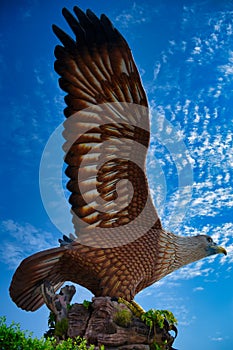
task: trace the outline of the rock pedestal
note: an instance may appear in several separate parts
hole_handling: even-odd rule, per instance
[[[87,308],[82,304],[73,304],[68,313],[68,337],[73,338],[79,336],[86,338],[89,344],[95,344],[97,349],[103,344],[106,350],[112,350],[116,349],[123,350],[128,350],[132,349],[137,350],[148,350],[153,348],[152,345],[155,341],[159,345],[161,349],[173,349],[172,345],[174,338],[169,332],[169,327],[165,325],[163,329],[157,327],[149,328],[140,318],[136,317],[126,305],[113,300],[109,297],[100,297],[96,298],[93,298],[93,302]]]
[[[65,339],[66,337],[75,338],[79,336],[83,337],[87,340],[88,344],[94,344],[98,350],[102,344],[106,350],[143,350],[156,349],[155,344],[159,345],[161,350],[167,350],[171,349],[175,338],[169,333],[171,329],[176,332],[176,328],[164,320],[162,328],[153,322],[149,328],[146,323],[141,320],[140,315],[136,316],[135,309],[132,313],[132,304],[122,302],[120,303],[112,298],[108,297],[94,297],[91,302],[70,305],[71,300],[75,292],[75,286],[66,286],[62,288],[58,294],[56,294],[53,287],[49,283],[45,282],[42,289],[42,293],[46,304],[53,314],[55,318],[55,335],[60,339]],[[60,324],[59,335],[57,329]],[[144,315],[143,310],[138,312]]]

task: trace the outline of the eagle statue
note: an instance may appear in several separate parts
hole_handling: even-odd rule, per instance
[[[9,291],[12,299],[18,307],[28,311],[35,311],[44,304],[42,289],[45,283],[51,284],[56,292],[66,280],[84,286],[96,296],[120,297],[131,302],[137,293],[174,271],[190,263],[212,255],[222,253],[226,255],[226,250],[214,243],[211,237],[206,235],[182,236],[168,232],[163,228],[153,203],[147,181],[145,164],[150,135],[148,101],[129,47],[124,38],[104,14],[98,18],[90,9],[85,12],[74,6],[74,15],[64,8],[63,14],[74,35],[74,39],[55,25],[52,30],[61,42],[55,49],[55,70],[60,77],[59,86],[66,92],[65,101],[67,106],[64,111],[65,118],[63,136],[66,141],[63,147],[65,152],[66,174],[69,179],[67,187],[71,194],[69,199],[74,227],[74,233],[59,240],[60,246],[33,254],[21,262],[13,276]]]

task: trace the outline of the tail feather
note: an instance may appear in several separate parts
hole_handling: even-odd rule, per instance
[[[53,286],[55,291],[59,289],[65,281],[61,273],[62,269],[61,268],[60,261],[65,251],[63,247],[50,249],[37,253],[23,260],[17,269],[13,276],[9,290],[11,298],[15,302],[17,306],[27,311],[35,311],[45,303],[41,292],[41,286],[46,280]]]

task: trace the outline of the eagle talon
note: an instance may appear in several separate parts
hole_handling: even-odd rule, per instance
[[[132,312],[136,317],[141,318],[141,317],[145,312],[145,310],[137,303],[133,300],[130,302],[127,301],[123,298],[119,297],[118,299],[118,303],[122,303],[126,305]]]

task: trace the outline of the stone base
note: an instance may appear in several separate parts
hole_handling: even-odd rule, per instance
[[[98,349],[100,345],[104,345],[106,350],[113,350],[117,349],[122,350],[150,350],[154,341],[163,349],[173,349],[172,346],[174,338],[165,327],[161,329],[158,327],[151,329],[139,318],[135,316],[127,306],[123,304],[113,300],[109,297],[100,297],[92,299],[94,300],[88,308],[84,307],[83,304],[74,304],[68,313],[68,337],[74,338],[78,336],[84,337],[89,343],[97,346],[96,349]]]

